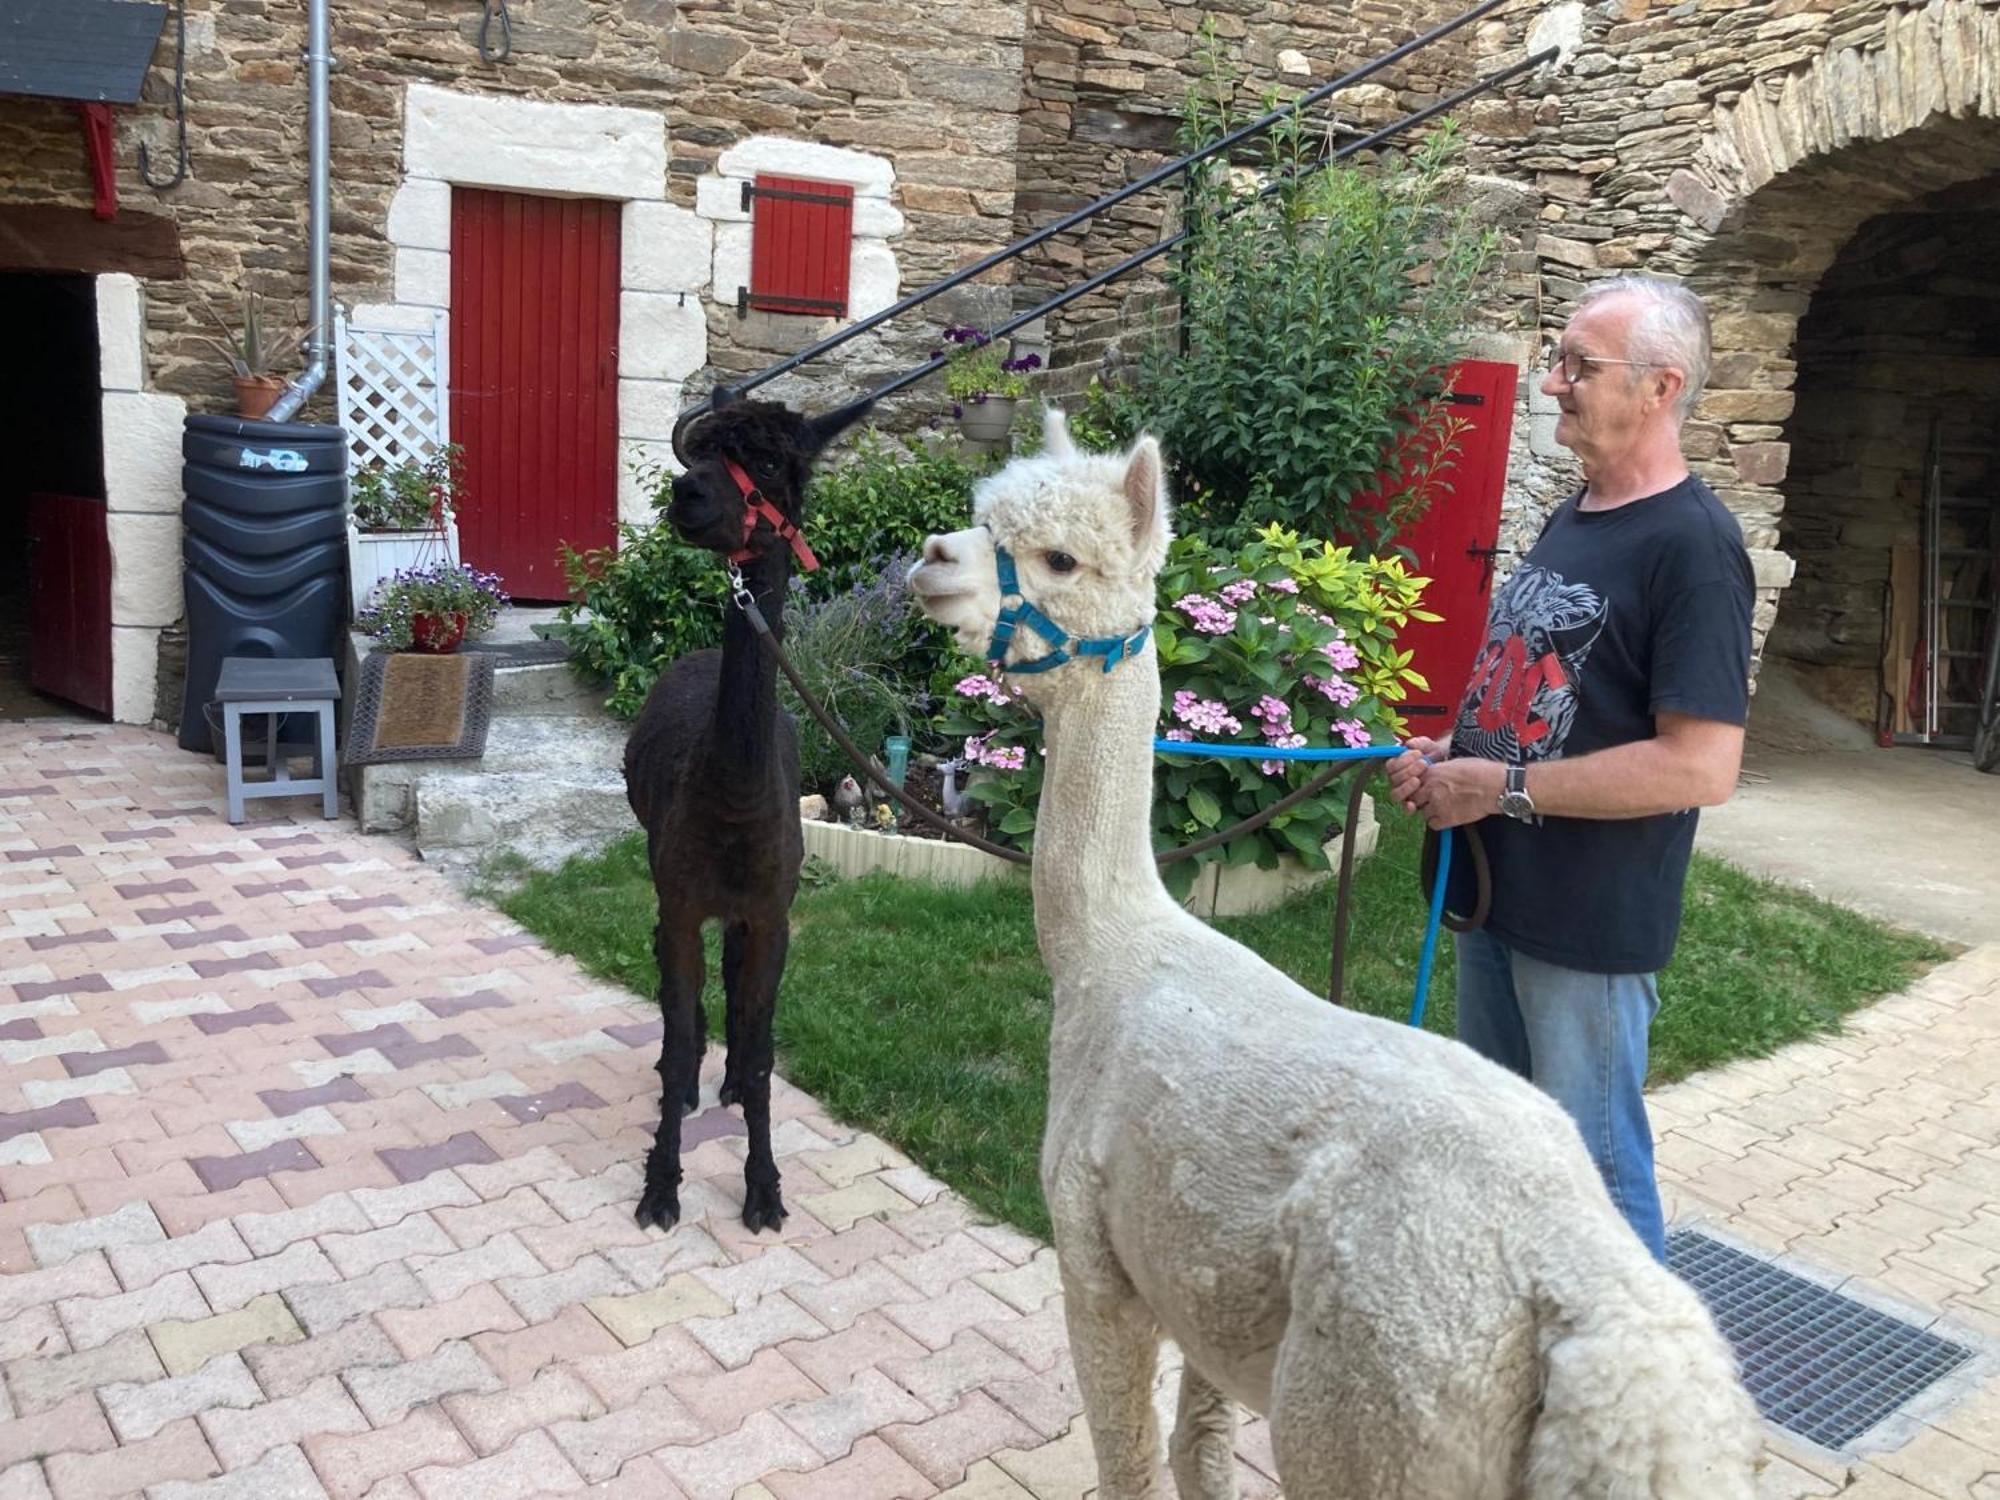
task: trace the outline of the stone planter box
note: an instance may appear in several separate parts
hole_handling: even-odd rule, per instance
[[[809,858],[816,856],[831,865],[842,878],[853,878],[880,870],[898,876],[948,886],[971,886],[983,880],[1024,875],[1026,869],[957,842],[854,829],[846,824],[802,818],[805,854]]]
[[[375,585],[402,569],[456,556],[455,530],[368,532],[349,529],[348,539],[351,609],[356,615],[362,609]]]
[[[947,886],[969,886],[987,879],[1024,877],[1026,869],[956,842],[855,829],[845,824],[802,818],[805,855],[825,860],[843,878],[853,878],[877,871]],[[1250,914],[1274,908],[1293,895],[1332,879],[1333,869],[1309,870],[1297,858],[1285,857],[1276,868],[1205,866],[1184,904],[1203,919]],[[1358,830],[1357,861],[1374,852],[1379,836],[1371,798],[1364,798]],[[1324,844],[1330,865],[1337,869],[1342,835]]]
[[[1254,865],[1229,867],[1214,862],[1202,868],[1184,904],[1204,920],[1253,914],[1274,908],[1301,891],[1310,889],[1335,878],[1345,834],[1340,834],[1323,844],[1329,869],[1309,869],[1294,856],[1282,856],[1276,868],[1264,869]],[[1372,797],[1363,796],[1355,855],[1357,862],[1371,855],[1379,839],[1379,828],[1375,820]]]

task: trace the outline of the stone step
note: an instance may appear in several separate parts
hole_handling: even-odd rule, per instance
[[[435,796],[455,782],[477,783],[501,775],[516,774],[615,786],[622,800],[622,757],[629,726],[601,713],[497,715],[490,720],[484,755],[478,758],[384,763],[353,768],[356,811],[364,832],[398,832],[419,828],[422,816],[419,788],[427,785]]]
[[[541,868],[553,868],[574,854],[593,851],[605,843],[638,827],[626,798],[622,774],[617,771],[498,771],[475,776],[420,772],[414,787],[416,845],[425,862],[451,866],[473,866],[500,852],[509,850]]]

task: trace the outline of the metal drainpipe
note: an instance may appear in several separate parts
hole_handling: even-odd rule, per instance
[[[311,359],[306,369],[293,379],[268,412],[273,421],[289,420],[324,382],[331,354],[330,299],[330,130],[329,75],[331,65],[329,0],[309,0],[307,49],[309,164],[309,311],[312,333],[306,347]]]

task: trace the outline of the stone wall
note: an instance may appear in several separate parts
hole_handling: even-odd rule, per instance
[[[1716,358],[1709,391],[1686,431],[1693,466],[1741,517],[1760,579],[1759,640],[1770,628],[1793,565],[1779,544],[1784,481],[1792,460],[1796,330],[1822,274],[1865,220],[2000,168],[2000,7],[1987,0],[1933,0],[1918,6],[1871,0],[1790,0],[1770,5],[1711,0],[1608,0],[1591,8],[1568,0],[1479,32],[1482,66],[1552,43],[1563,55],[1530,109],[1474,139],[1485,169],[1533,186],[1539,201],[1533,294],[1518,305],[1519,324],[1549,339],[1560,329],[1589,278],[1628,267],[1684,277],[1707,297],[1715,320]],[[1576,476],[1573,460],[1552,445],[1553,412],[1529,380],[1530,401],[1518,430],[1515,534],[1526,537]]]
[[[1431,0],[1409,7],[1368,0],[1335,6],[1288,0],[1231,0],[1192,5],[1172,0],[1031,0],[1025,44],[1015,230],[1024,236],[1182,154],[1176,136],[1187,91],[1208,76],[1203,27],[1212,26],[1216,50],[1238,78],[1238,103],[1249,109],[1263,91],[1277,87],[1286,99],[1344,73],[1461,8]],[[1174,232],[1179,190],[1165,183],[1024,256],[1019,301],[1028,307]],[[1129,349],[1172,321],[1158,276],[1138,272],[1060,310],[1042,340],[1054,346],[1055,364],[1088,368],[1114,348]],[[1462,33],[1336,96],[1317,118],[1344,140],[1421,106],[1463,79],[1470,33]]]
[[[1863,226],[1824,276],[1798,331],[1796,407],[1787,428],[1793,451],[1780,523],[1781,544],[1799,565],[1767,648],[1794,663],[1819,698],[1873,724],[1883,621],[1883,590],[1890,577],[1892,548],[1919,549],[1927,456],[1935,433],[1945,455],[1941,472],[1945,493],[1984,502],[1980,514],[1950,512],[1944,532],[1948,544],[1974,549],[1979,558],[1948,560],[1946,570],[1984,571],[2000,476],[2000,290],[1987,269],[2000,261],[2000,211],[1949,210],[1881,216]],[[1978,650],[1985,615],[1957,612],[1951,620],[1953,648]]]
[[[928,0],[924,5],[798,0],[752,5],[706,0],[514,0],[513,57],[503,64],[482,63],[475,46],[480,8],[391,0],[351,0],[334,7],[334,279],[337,298],[360,303],[392,300],[396,259],[386,220],[403,172],[404,87],[414,81],[497,96],[656,111],[666,121],[669,143],[664,199],[688,208],[728,147],[756,135],[851,147],[895,163],[899,284],[906,290],[1006,241],[1013,230],[1013,152],[1025,13],[1021,1]],[[201,310],[204,295],[227,313],[245,288],[304,309],[305,159],[302,5],[265,0],[190,0],[187,93],[192,169],[186,183],[157,195],[137,179],[136,142],[149,142],[156,175],[171,157],[168,99],[174,57],[169,27],[139,107],[120,116],[119,185],[128,212],[165,213],[177,222],[189,266],[187,283],[155,287],[146,305],[155,383],[210,408],[227,404],[228,382],[214,352],[195,335],[215,331]],[[39,101],[0,99],[0,201],[86,205],[91,199],[77,127],[67,107]],[[718,366],[739,371],[824,329],[810,319],[739,320],[716,308],[708,326]]]

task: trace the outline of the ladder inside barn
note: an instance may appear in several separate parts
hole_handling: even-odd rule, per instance
[[[2000,473],[1995,473],[1996,450],[1991,446],[1947,443],[1940,420],[1933,418],[1926,451],[1921,540],[1920,631],[1910,693],[1912,731],[1895,736],[1899,743],[1972,750],[1984,770],[2000,761],[2000,588]]]

